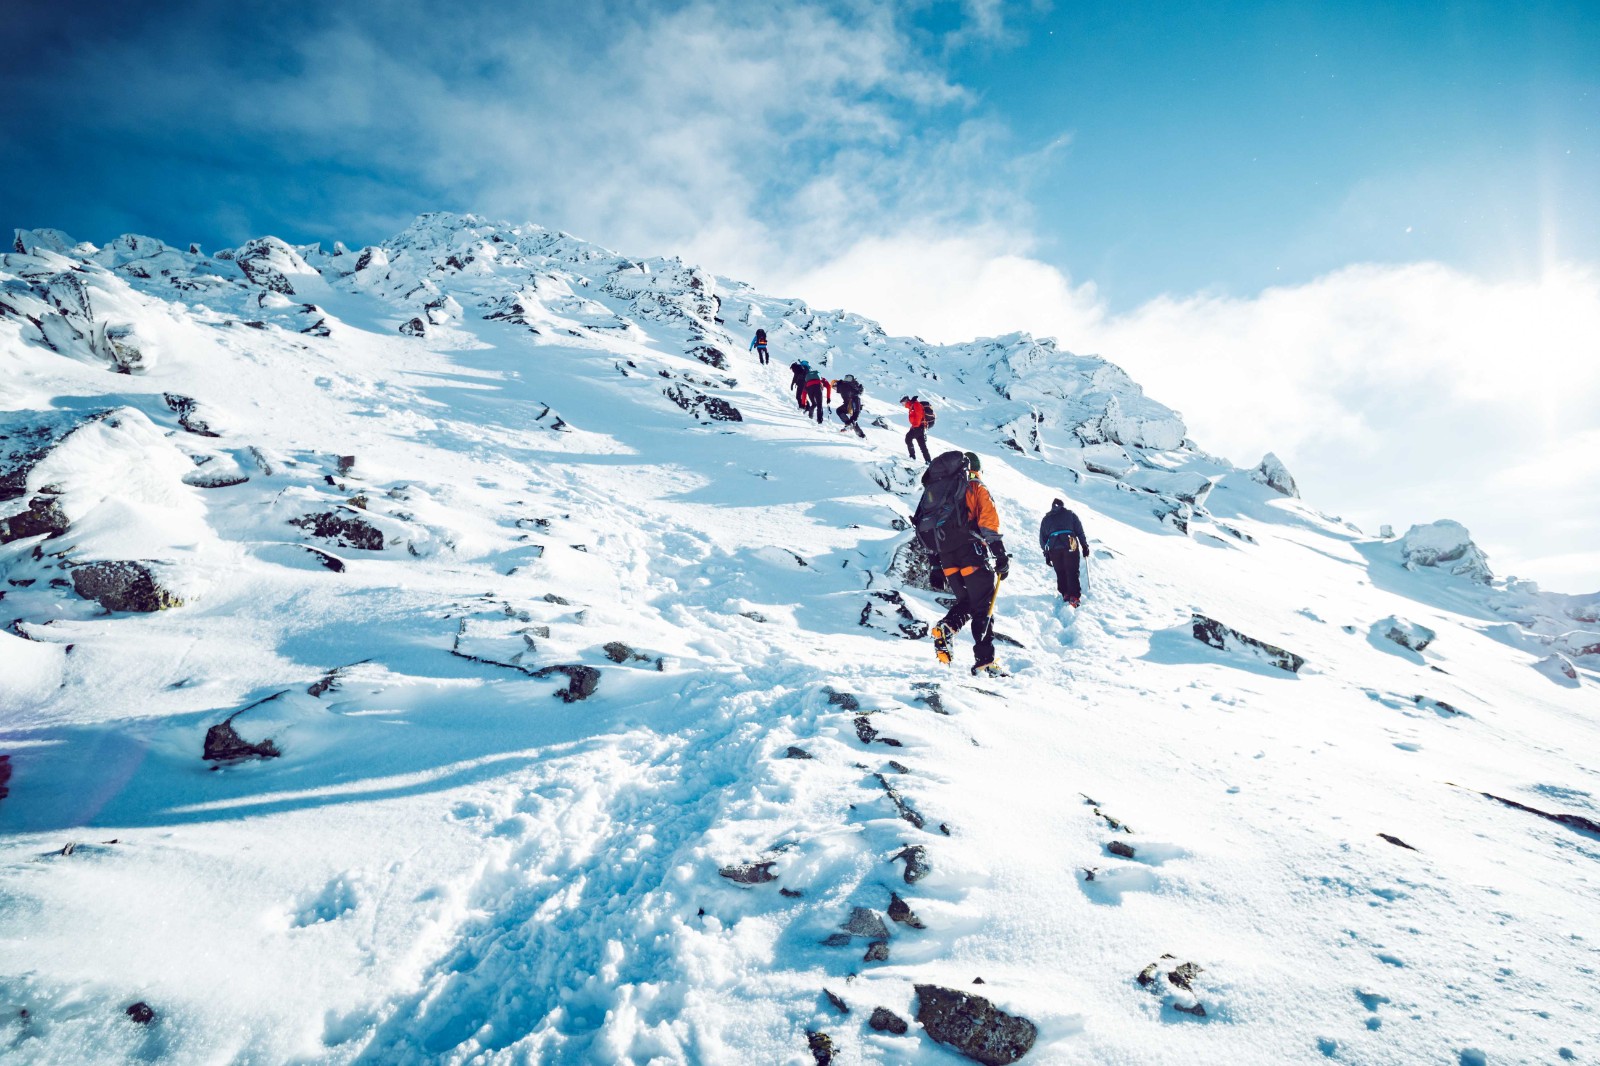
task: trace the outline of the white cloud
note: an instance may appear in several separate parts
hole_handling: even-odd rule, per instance
[[[821,305],[839,304],[881,319],[889,330],[949,341],[1022,329],[1058,337],[1070,349],[1103,354],[1124,366],[1153,396],[1182,411],[1200,445],[1247,464],[1271,449],[1286,460],[1311,502],[1373,528],[1452,517],[1470,526],[1501,574],[1514,573],[1573,591],[1600,588],[1595,544],[1600,543],[1600,358],[1600,271],[1579,264],[1557,263],[1535,280],[1490,281],[1435,264],[1352,266],[1303,285],[1271,289],[1249,299],[1198,294],[1158,298],[1126,314],[1112,314],[1090,284],[1075,284],[1058,270],[1027,255],[1026,244],[995,231],[932,237],[919,232],[867,239],[827,265],[795,276],[789,288]]]

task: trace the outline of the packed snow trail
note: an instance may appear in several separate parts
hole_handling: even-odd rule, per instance
[[[1408,571],[1403,544],[1367,538],[1184,441],[1181,421],[1107,364],[1015,337],[939,349],[662,260],[632,261],[548,231],[430,215],[382,248],[334,255],[259,241],[220,259],[127,237],[94,254],[35,233],[0,264],[6,432],[111,410],[39,461],[15,512],[54,478],[73,528],[6,544],[1,747],[16,768],[0,810],[0,1044],[24,1061],[811,1062],[807,1032],[827,1032],[839,1063],[958,1062],[914,1021],[916,983],[972,990],[1039,1027],[1028,1062],[1539,1061],[1593,1057],[1597,838],[1482,797],[1596,815],[1594,670],[1580,654],[1576,687],[1533,667],[1583,605],[1475,580],[1471,553]],[[899,395],[920,392],[940,410],[929,448],[978,451],[1014,561],[996,610],[1006,681],[972,681],[966,632],[949,671],[914,634],[944,610],[915,580],[905,531],[922,465],[905,461]],[[74,593],[55,551],[71,560],[149,558],[185,605],[151,614],[107,613]],[[1061,607],[1033,533],[1054,496],[1077,509],[1096,548],[1083,610]],[[801,418],[786,384],[795,357],[866,383],[865,442]],[[1298,675],[1193,639],[1194,611],[1307,657]],[[282,755],[207,768],[201,742],[233,712],[245,740],[273,739]],[[354,546],[289,522],[320,513],[372,525],[382,545]],[[1137,978],[1166,955],[1199,968],[1191,989]],[[1435,634],[1420,652],[1383,636],[1394,615]],[[568,703],[575,675],[533,676],[550,665],[594,670],[594,692]],[[904,1036],[867,1027],[874,1006],[912,1022]],[[771,336],[771,367],[743,350],[757,324]],[[876,912],[883,937],[843,929],[860,907]],[[108,374],[106,359],[140,344],[137,373]],[[890,919],[898,895],[922,928]]]

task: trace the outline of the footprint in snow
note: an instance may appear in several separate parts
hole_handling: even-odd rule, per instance
[[[353,911],[360,905],[360,894],[356,881],[350,874],[346,873],[333,878],[317,893],[302,897],[291,918],[291,925],[296,928],[303,928],[336,920]]]

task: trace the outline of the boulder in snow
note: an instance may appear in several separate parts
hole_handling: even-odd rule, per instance
[[[1465,527],[1455,521],[1439,520],[1427,525],[1413,525],[1400,542],[1403,564],[1407,569],[1438,568],[1483,584],[1491,583],[1493,577],[1485,554],[1475,545]]]
[[[751,885],[767,883],[778,879],[771,871],[776,861],[762,861],[724,866],[719,869],[720,876],[738,884]]]
[[[370,551],[378,551],[384,547],[384,538],[381,532],[360,517],[329,512],[321,512],[290,520],[290,524],[300,527],[312,536],[332,542],[339,546]]]
[[[860,614],[859,622],[861,626],[897,633],[906,639],[918,640],[928,635],[928,623],[919,620],[912,614],[903,596],[896,590],[871,590]]]
[[[564,702],[571,703],[587,699],[597,690],[600,678],[600,670],[584,665],[556,665],[543,668],[534,672],[534,677],[543,679],[558,675],[562,675],[568,678],[568,685],[553,694]]]
[[[817,1066],[831,1066],[835,1049],[831,1038],[827,1033],[809,1029],[806,1033],[809,1049]]]
[[[1079,451],[1079,457],[1085,468],[1090,472],[1116,478],[1122,478],[1134,469],[1135,465],[1124,448],[1114,443],[1087,444]]]
[[[208,409],[192,398],[175,393],[163,393],[163,400],[167,407],[177,414],[179,425],[188,432],[202,436],[215,438],[220,435],[212,426],[215,416],[210,413]]]
[[[1268,452],[1251,474],[1252,479],[1267,486],[1288,497],[1296,498],[1300,497],[1296,483],[1283,463],[1274,453]]]
[[[1026,1018],[1009,1014],[997,1008],[985,997],[929,984],[916,984],[918,1005],[915,1017],[931,1038],[986,1066],[1006,1066],[1019,1060],[1031,1049],[1037,1037],[1037,1026]]]
[[[1123,482],[1141,490],[1196,506],[1202,505],[1212,489],[1213,483],[1211,478],[1197,472],[1136,469],[1122,477]]]
[[[904,849],[896,854],[894,858],[905,862],[903,874],[903,880],[908,884],[913,884],[919,881],[931,873],[931,865],[928,860],[926,848],[922,845],[914,845]]]
[[[1578,673],[1573,663],[1565,656],[1559,653],[1552,653],[1535,664],[1535,669],[1552,680],[1567,687],[1579,687],[1581,683]]]
[[[182,599],[162,586],[145,563],[131,561],[92,562],[74,568],[71,576],[74,589],[81,597],[98,601],[106,610],[147,613],[182,606]]]
[[[1435,640],[1437,635],[1434,631],[1424,626],[1391,615],[1373,624],[1372,632],[1375,637],[1381,637],[1410,650],[1420,652]]]
[[[926,927],[922,920],[918,917],[909,905],[897,893],[891,892],[891,900],[887,913],[892,920],[916,929],[922,929]]]
[[[871,939],[886,939],[889,934],[882,917],[869,907],[853,907],[850,917],[840,927],[851,935]]]
[[[868,1026],[875,1031],[886,1032],[895,1035],[904,1035],[908,1030],[908,1023],[893,1012],[881,1006],[875,1008],[868,1021]]]
[[[668,399],[701,421],[718,421],[743,422],[742,413],[735,407],[723,399],[700,393],[682,384],[676,384],[663,390]]]
[[[1203,614],[1193,613],[1191,621],[1194,639],[1220,650],[1245,653],[1263,659],[1271,665],[1291,673],[1296,673],[1305,665],[1305,659],[1301,656],[1243,634]]]
[[[4,519],[0,519],[0,544],[35,536],[57,537],[69,529],[69,523],[55,496],[42,494],[29,501],[27,509]]]

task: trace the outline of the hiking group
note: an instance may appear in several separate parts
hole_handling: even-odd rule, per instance
[[[909,458],[916,460],[918,447],[927,468],[922,477],[923,493],[911,521],[917,537],[931,557],[929,584],[936,590],[946,590],[954,599],[946,614],[931,628],[937,659],[947,665],[953,660],[953,639],[969,624],[974,644],[973,676],[1006,676],[995,660],[993,618],[999,589],[1010,573],[1010,559],[1001,536],[999,516],[992,497],[981,479],[981,459],[975,452],[947,451],[932,459],[925,434],[937,419],[931,403],[916,396],[901,396],[910,426],[904,438]],[[1046,563],[1055,573],[1058,592],[1066,605],[1077,609],[1082,599],[1081,565],[1090,553],[1081,520],[1057,497],[1041,521],[1038,541]],[[836,411],[843,424],[840,433],[853,429],[860,438],[866,437],[859,423],[864,388],[851,374],[831,382],[803,359],[790,364],[791,386],[800,411],[820,424],[836,390],[842,402]],[[758,328],[750,346],[766,366],[769,361],[766,331]]]

